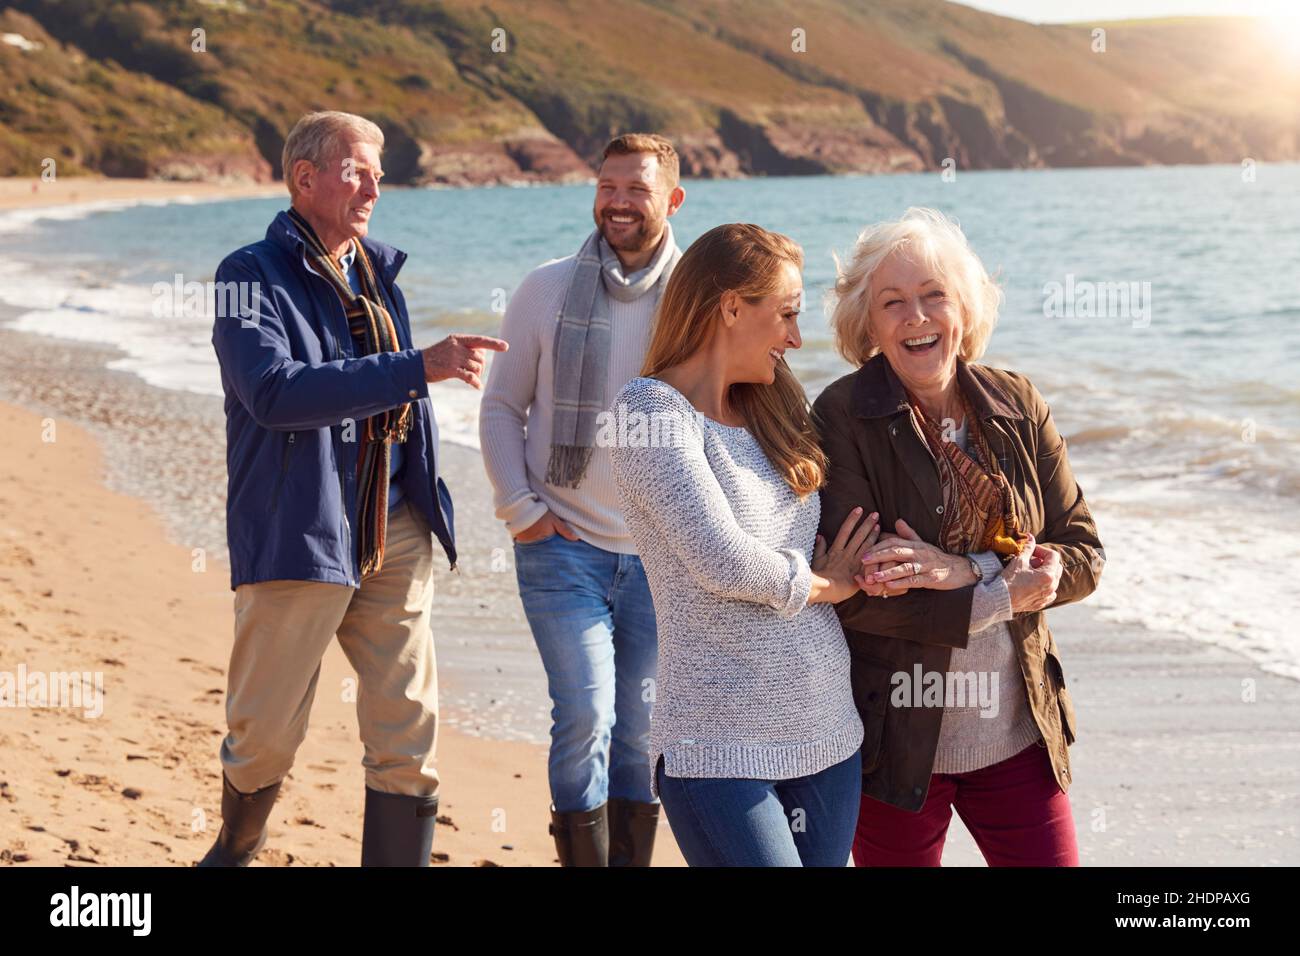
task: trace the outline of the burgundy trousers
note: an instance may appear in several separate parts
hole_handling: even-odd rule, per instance
[[[1014,756],[989,767],[968,773],[932,774],[926,801],[919,812],[910,812],[862,795],[852,855],[856,866],[939,866],[953,808],[960,815],[990,866],[1079,866],[1078,851],[1069,797],[1057,786],[1045,748],[1035,742]]]

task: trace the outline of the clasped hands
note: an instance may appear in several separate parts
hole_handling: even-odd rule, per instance
[[[834,582],[835,602],[848,598],[859,589],[874,597],[888,598],[903,595],[912,588],[953,589],[969,586],[976,582],[975,570],[966,554],[950,554],[924,540],[901,518],[895,524],[896,534],[881,536],[877,512],[860,519],[862,509],[855,509],[846,519],[830,546],[821,535],[817,535],[812,570]],[[1059,551],[1038,544],[1032,537],[1026,547],[1003,568],[1000,575],[1008,588],[1013,613],[1042,610],[1055,602],[1063,568]]]

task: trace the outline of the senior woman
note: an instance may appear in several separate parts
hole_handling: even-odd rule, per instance
[[[1025,376],[974,364],[990,339],[1001,295],[956,223],[934,210],[910,208],[900,220],[866,228],[836,279],[832,322],[839,352],[859,369],[828,386],[813,407],[830,470],[822,496],[821,528],[834,530],[856,506],[880,513],[880,527],[896,529],[867,552],[859,592],[835,606],[850,645],[852,691],[865,728],[861,805],[852,854],[858,866],[936,866],[954,807],[991,865],[1073,866],[1079,861],[1067,789],[1071,781],[1067,747],[1075,738],[1075,718],[1044,609],[1084,598],[1095,589],[1105,556],[1047,404]]]

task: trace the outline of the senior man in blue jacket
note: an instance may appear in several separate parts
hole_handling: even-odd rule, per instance
[[[336,635],[358,676],[357,705],[366,782],[361,865],[425,866],[429,859],[440,784],[433,763],[437,725],[437,682],[431,625],[433,536],[455,570],[452,501],[436,469],[437,433],[427,383],[457,378],[479,389],[488,350],[506,350],[506,342],[485,336],[453,335],[423,350],[412,347],[407,307],[395,280],[406,254],[366,236],[379,191],[383,134],[374,123],[353,114],[320,111],[299,119],[283,145],[283,169],[292,207],[274,218],[264,240],[231,253],[216,272],[220,303],[212,332],[225,394],[228,479],[227,524],[235,608],[235,631],[227,694],[228,733],[220,749],[223,767],[222,828],[201,866],[246,866],[265,842],[268,815],[303,739],[325,649]]]

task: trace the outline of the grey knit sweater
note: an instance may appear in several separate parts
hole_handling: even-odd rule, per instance
[[[726,426],[705,417],[674,387],[654,379],[634,378],[621,389],[610,411],[633,422],[610,452],[626,522],[644,565],[657,612],[659,651],[651,727],[651,769],[663,754],[666,774],[677,777],[787,779],[816,773],[850,757],[861,744],[864,732],[851,695],[849,654],[841,626],[831,604],[806,604],[811,588],[810,561],[821,509],[817,493],[801,500],[778,475],[753,436],[744,428]],[[637,421],[656,423],[638,432]]]

